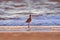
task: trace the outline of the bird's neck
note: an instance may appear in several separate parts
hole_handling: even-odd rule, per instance
[[[31,17],[32,16],[28,17],[31,18]]]

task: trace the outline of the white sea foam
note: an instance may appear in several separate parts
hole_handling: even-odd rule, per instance
[[[45,2],[42,3],[38,1],[35,3],[34,2],[29,2],[26,0],[25,3],[24,2],[18,3],[18,2],[8,1],[8,2],[6,2],[4,1],[0,3],[0,14],[2,10],[3,13],[2,14],[5,13],[7,15],[6,13],[8,13],[8,14],[23,13],[25,12],[25,13],[28,13],[31,12],[31,13],[34,13],[39,15],[39,14],[46,14],[46,13],[59,13],[60,12],[60,8],[56,8],[56,6],[58,7],[58,6],[60,6],[58,3],[58,2],[49,2],[49,1],[45,0]],[[22,7],[14,7],[19,5],[26,5]],[[5,9],[5,8],[7,8]],[[15,6],[14,5],[15,5]],[[11,15],[10,15],[11,16]],[[7,17],[8,17],[8,16]]]

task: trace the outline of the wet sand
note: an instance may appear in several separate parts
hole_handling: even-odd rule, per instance
[[[0,31],[0,40],[60,40],[60,32],[30,32],[26,31],[28,32],[3,32],[1,33]]]
[[[33,32],[60,32],[60,26],[30,26],[30,30],[28,31]],[[28,26],[0,26],[0,32],[27,32],[28,30]]]

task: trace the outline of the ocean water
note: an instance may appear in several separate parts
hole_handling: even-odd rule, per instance
[[[36,2],[33,0],[25,0],[27,1],[23,0],[23,2],[19,2],[9,1],[8,2],[4,1],[0,2],[0,18],[14,18],[12,19],[4,20],[0,20],[0,26],[27,26],[26,20],[28,19],[28,14],[27,17],[25,13],[31,13],[29,12],[33,13],[34,15],[33,17],[32,15],[32,20],[30,24],[32,26],[60,26],[60,2],[51,2],[47,0],[41,0],[43,1],[37,0],[36,1]],[[49,13],[50,13],[52,14],[50,15],[45,15]],[[24,6],[21,6],[22,5]],[[34,13],[35,13],[36,14],[34,14]],[[22,15],[21,16],[21,14],[22,14]],[[43,15],[40,15],[41,14]],[[53,14],[55,15],[52,15]],[[57,15],[56,16],[56,14],[57,14]],[[37,15],[38,15],[38,16],[37,17]]]
[[[27,26],[28,27],[26,21],[28,19],[29,15],[27,15],[31,12],[32,13],[35,15],[32,16],[32,20],[30,24],[30,26],[34,26],[34,28],[30,27],[30,31],[43,32],[51,32],[52,31],[50,27],[51,26],[60,26],[60,2],[54,2],[47,0],[21,0],[20,2],[18,1],[19,2],[13,1],[9,0],[11,1],[6,1],[8,2],[4,1],[0,2],[0,18],[3,18],[7,20],[0,20],[0,26],[11,26],[9,27],[14,26],[25,26],[23,27]],[[8,31],[15,32],[25,32],[29,29],[27,28],[23,29],[4,29],[0,28],[0,32],[10,32]],[[43,26],[50,26],[47,28],[35,28],[35,26],[40,26],[38,27]],[[50,13],[52,14],[50,15],[45,15],[49,13]],[[58,31],[60,32],[60,29],[55,30]],[[24,13],[29,13],[27,14]],[[10,18],[8,19],[5,18]],[[34,14],[34,13],[35,13],[36,14]],[[22,14],[22,15],[21,16],[21,14]],[[43,15],[40,15],[41,14]],[[13,19],[10,19],[11,18]]]
[[[32,26],[60,26],[60,15],[42,15],[44,16],[38,15],[39,16],[34,15],[36,16],[32,16],[32,20],[30,24]],[[2,20],[0,20],[0,26],[27,26],[26,20],[28,19],[28,16],[24,16],[26,17],[21,17],[14,19]]]

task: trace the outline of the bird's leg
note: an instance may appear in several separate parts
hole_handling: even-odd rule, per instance
[[[31,28],[29,27],[30,25],[29,24],[31,23],[28,23],[28,28]]]
[[[28,23],[28,31],[30,31],[30,23]]]

